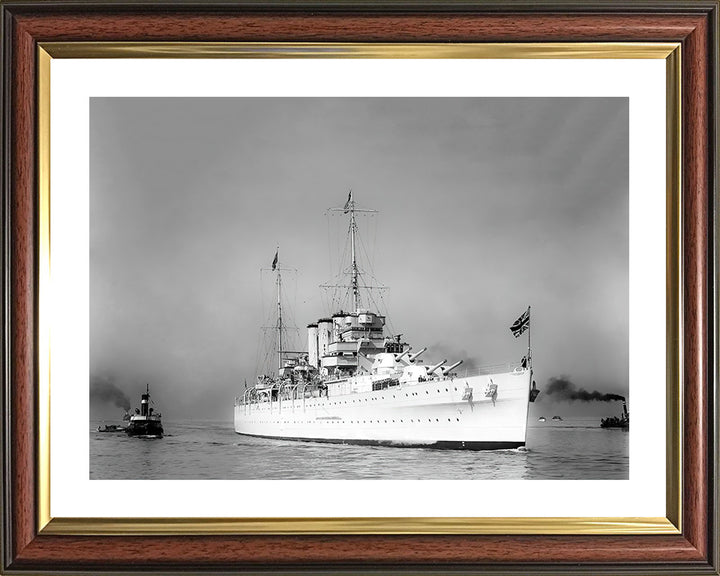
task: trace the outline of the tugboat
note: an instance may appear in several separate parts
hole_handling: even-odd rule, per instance
[[[610,417],[601,419],[601,428],[619,428],[625,430],[629,430],[629,413],[627,409],[627,405],[625,401],[623,401],[623,411],[621,417]]]
[[[141,399],[141,408],[135,410],[135,414],[131,416],[129,425],[125,428],[125,432],[130,436],[146,438],[163,438],[163,430],[160,413],[156,413],[150,405],[149,385],[146,385],[146,393],[142,394]]]

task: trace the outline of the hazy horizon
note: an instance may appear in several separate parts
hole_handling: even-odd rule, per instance
[[[269,268],[278,245],[281,265],[296,271],[285,275],[287,308],[300,332],[299,346],[306,349],[305,326],[334,311],[318,285],[334,279],[345,240],[346,216],[325,214],[328,207],[342,207],[351,188],[358,206],[380,210],[378,215],[360,218],[364,250],[373,262],[373,275],[390,289],[383,294],[391,329],[418,350],[427,345],[426,361],[465,359],[467,366],[517,361],[526,353],[526,334],[515,340],[508,327],[531,304],[535,378],[541,391],[530,417],[620,414],[617,403],[558,402],[543,392],[551,378],[566,377],[579,388],[627,396],[629,355],[628,99],[611,98],[92,98],[90,108],[90,325],[91,418],[116,419],[121,413],[111,395],[98,395],[98,383],[115,386],[137,407],[146,382],[164,419],[232,421],[233,398],[257,375],[259,334],[274,300],[272,276],[259,270]]]

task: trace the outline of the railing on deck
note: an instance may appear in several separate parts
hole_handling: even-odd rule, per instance
[[[248,389],[242,397],[235,397],[235,406],[249,406],[263,404],[270,404],[271,410],[274,405],[278,404],[278,409],[282,409],[282,403],[321,397],[327,394],[326,389],[316,383],[288,383],[276,384],[263,390],[268,392],[264,395],[251,397],[254,389]],[[429,382],[441,380],[446,377],[457,378],[463,378],[496,373],[510,372],[522,369],[521,363],[503,363],[466,368],[460,367],[447,376],[437,372],[424,381]],[[342,380],[324,382],[325,386],[333,382],[338,382]],[[410,386],[423,383],[422,381],[417,383],[405,384]],[[272,398],[273,391],[277,391],[276,398]]]

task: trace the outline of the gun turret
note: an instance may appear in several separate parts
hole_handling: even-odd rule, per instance
[[[414,354],[409,357],[409,362],[414,362],[415,360],[416,359],[427,350],[427,347],[425,347],[421,349],[421,350]]]
[[[448,367],[444,367],[442,368],[443,374],[446,374],[450,372],[464,362],[462,361],[464,360],[460,360]]]
[[[408,349],[397,355],[396,354],[395,360],[398,361],[399,361],[405,357],[411,351],[412,347],[408,347]]]
[[[429,375],[433,373],[439,368],[447,361],[445,359],[428,369],[427,370],[427,374]]]

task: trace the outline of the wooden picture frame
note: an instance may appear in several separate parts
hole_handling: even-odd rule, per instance
[[[30,0],[2,2],[2,46],[3,394],[3,480],[2,570],[12,574],[62,571],[255,572],[449,572],[687,573],[718,574],[717,377],[717,99],[718,1],[686,1],[618,3],[545,2],[533,3],[314,3],[55,1]],[[641,529],[601,533],[523,529],[522,523],[507,523],[488,530],[432,530],[399,524],[388,530],[286,529],[267,524],[257,530],[203,529],[193,522],[169,521],[163,526],[131,522],[92,530],[47,524],[47,491],[42,488],[47,472],[41,456],[48,440],[39,385],[44,364],[38,317],[45,223],[41,220],[44,185],[47,113],[39,96],[47,45],[69,54],[83,54],[83,43],[131,43],[241,42],[400,43],[597,43],[680,44],[667,66],[681,68],[679,98],[680,148],[668,155],[681,159],[679,167],[669,162],[668,182],[677,179],[680,205],[668,211],[668,227],[678,222],[679,243],[668,242],[670,279],[675,274],[681,290],[668,286],[668,318],[676,318],[678,341],[668,342],[668,370],[682,382],[682,397],[670,397],[670,410],[677,409],[679,429],[668,435],[668,523],[680,529],[651,531]],[[671,471],[681,453],[682,470]]]

